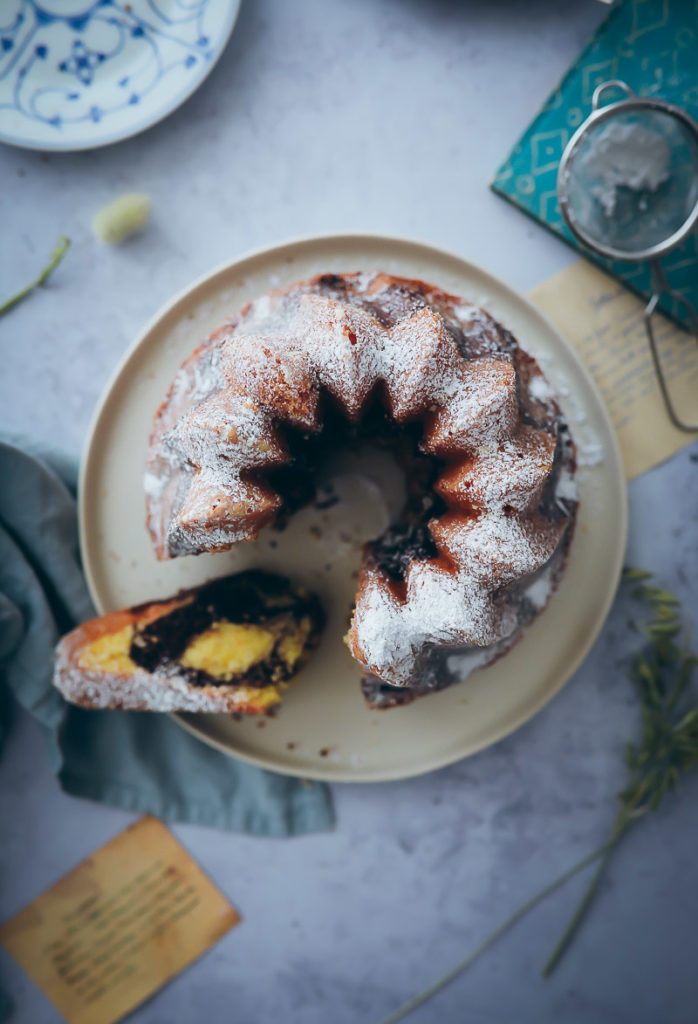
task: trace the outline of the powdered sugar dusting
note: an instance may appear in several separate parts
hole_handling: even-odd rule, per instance
[[[552,582],[549,576],[545,575],[541,575],[537,580],[526,589],[525,594],[526,598],[532,603],[536,610],[540,610],[546,605],[552,591]]]
[[[542,374],[533,375],[529,384],[529,393],[536,401],[545,402],[555,398],[555,393],[549,382],[545,378]]]
[[[579,461],[580,466],[589,467],[593,467],[602,463],[605,457],[605,449],[602,442],[594,438],[589,438],[581,443],[579,447],[580,456]]]
[[[476,670],[487,665],[497,656],[499,645],[495,644],[489,647],[467,649],[450,655],[446,658],[446,669],[460,681],[464,681]]]
[[[555,437],[547,432],[523,425],[514,436],[499,443],[484,444],[478,449],[477,458],[456,466],[449,467],[439,480],[438,487],[440,492],[452,498],[464,500],[483,508],[497,508],[503,512],[506,506],[522,512],[538,504],[546,481],[553,467],[556,443]]]
[[[154,712],[231,713],[238,709],[249,711],[250,690],[244,687],[223,685],[193,686],[182,676],[175,673],[165,676],[161,674],[153,675],[137,667],[128,677],[87,671],[79,666],[73,666],[60,657],[60,648],[54,683],[67,700],[82,706],[93,708],[146,709]]]

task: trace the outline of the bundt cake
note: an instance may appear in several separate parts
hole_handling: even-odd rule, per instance
[[[538,365],[486,311],[423,282],[376,273],[324,274],[262,296],[224,323],[182,365],[155,417],[145,481],[148,526],[158,558],[225,549],[243,540],[254,540],[263,526],[275,523],[313,498],[313,466],[337,446],[359,438],[390,445],[406,472],[408,499],[401,519],[365,548],[353,617],[347,638],[352,655],[365,671],[364,692],[371,706],[389,706],[441,687],[503,653],[546,602],[563,569],[576,515],[575,448],[558,403]]]
[[[68,700],[83,707],[163,711],[267,713],[279,703],[291,677],[299,671],[318,642],[324,618],[318,600],[302,588],[293,588],[286,578],[252,569],[179,592],[176,596],[117,611],[85,622],[61,639],[56,652],[54,684]]]

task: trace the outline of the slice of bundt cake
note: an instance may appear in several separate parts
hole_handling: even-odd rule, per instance
[[[279,703],[291,677],[298,672],[318,643],[324,617],[317,599],[280,576],[253,570],[221,578],[179,593],[171,598],[117,611],[82,624],[62,639],[56,652],[54,683],[67,699],[83,707],[165,711],[265,713]]]
[[[349,438],[367,437],[393,446],[407,473],[408,502],[401,520],[366,548],[347,644],[365,671],[367,700],[379,706],[395,686],[420,691],[441,686],[454,651],[473,650],[482,664],[504,652],[542,606],[562,573],[576,514],[575,449],[556,399],[537,364],[487,312],[422,282],[375,273],[323,275],[262,296],[224,324],[184,362],[155,418],[146,477],[147,521],[158,558],[222,550],[242,540],[255,540],[260,529],[312,497],[312,462]]]

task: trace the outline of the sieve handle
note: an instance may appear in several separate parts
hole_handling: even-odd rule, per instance
[[[601,104],[601,98],[604,92],[610,89],[617,89],[623,92],[628,100],[636,98],[636,94],[623,80],[614,79],[602,83],[595,88],[592,98],[592,111],[598,110]]]
[[[669,286],[663,267],[658,260],[653,260],[651,265],[653,292],[644,314],[645,325],[653,361],[660,388],[668,414],[672,422],[679,430],[692,433],[698,430],[698,423],[690,424],[682,420],[677,413],[672,402],[660,359],[653,326],[653,319],[661,294],[665,293],[686,309],[691,327],[690,334],[698,343],[698,314],[690,301]]]

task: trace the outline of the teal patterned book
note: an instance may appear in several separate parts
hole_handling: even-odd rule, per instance
[[[698,120],[698,0],[620,0],[527,129],[497,173],[491,187],[622,280],[630,288],[648,299],[650,278],[648,266],[606,261],[581,248],[564,224],[556,196],[557,169],[566,143],[591,111],[592,93],[598,84],[611,79],[623,79],[637,94],[663,99],[680,107]],[[698,308],[698,234],[694,233],[663,260],[670,285]],[[679,321],[685,316],[685,309],[664,296],[660,308]]]

